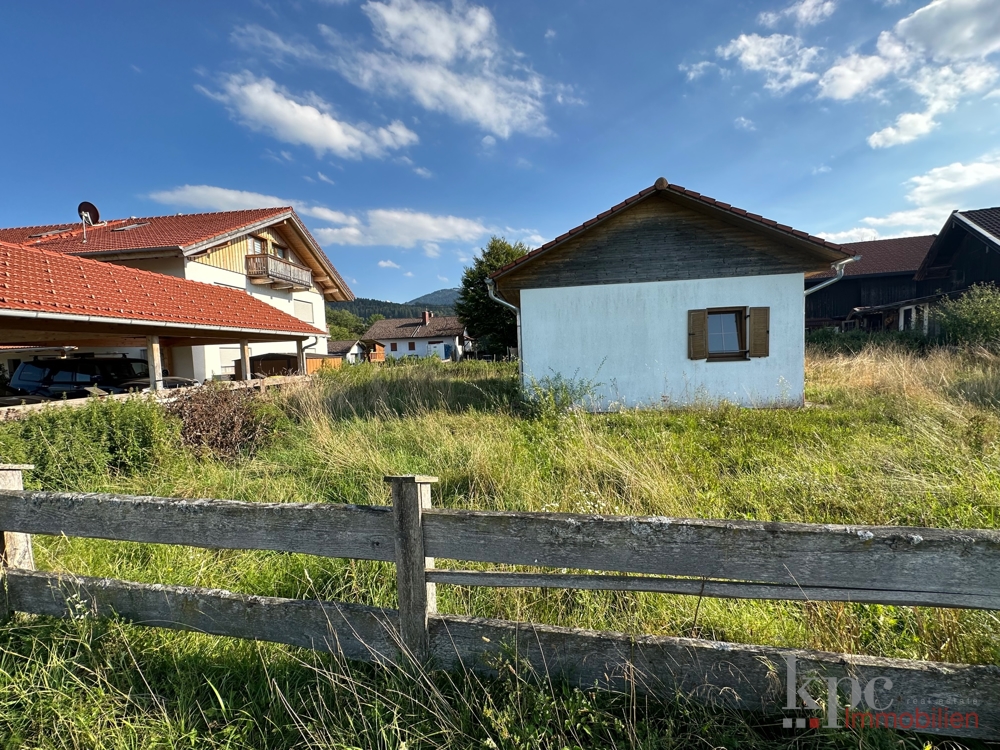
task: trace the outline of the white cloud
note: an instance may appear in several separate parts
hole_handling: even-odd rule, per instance
[[[811,172],[815,175],[828,173],[832,171],[830,166],[824,164],[814,168]]]
[[[185,185],[169,190],[153,192],[149,197],[157,202],[167,205],[213,211],[228,211],[269,207],[292,206],[298,213],[332,223],[343,224],[359,224],[357,218],[339,211],[297,200],[284,198],[248,191],[237,190],[207,185]]]
[[[406,277],[412,277],[415,275],[411,272],[408,271],[403,274]]]
[[[413,170],[415,174],[424,178],[430,178],[434,175],[430,170],[424,167],[414,167]]]
[[[831,16],[836,8],[835,0],[799,0],[781,11],[775,12],[764,12],[759,15],[758,19],[761,24],[770,27],[775,27],[782,19],[791,18],[798,26],[811,26],[819,24]]]
[[[378,260],[378,266],[382,268],[388,268],[397,269],[402,268],[397,264],[390,260]]]
[[[493,148],[496,144],[496,140],[492,135],[487,135],[482,138],[481,142],[484,148],[488,149]]]
[[[317,172],[317,176],[321,181],[334,186],[335,182],[333,180],[321,172]]]
[[[756,127],[752,120],[742,116],[738,116],[734,121],[734,126],[738,129],[749,131],[755,131]]]
[[[680,64],[678,67],[679,70],[685,73],[688,81],[692,81],[698,79],[711,69],[719,67],[711,61],[701,61],[693,64]]]
[[[801,39],[787,35],[775,34],[765,37],[755,34],[742,34],[727,45],[716,50],[717,54],[724,59],[736,58],[743,70],[762,72],[765,74],[765,88],[777,94],[782,94],[819,78],[818,74],[810,70],[820,52],[820,47],[804,47]]]
[[[373,26],[377,48],[366,49],[323,24],[319,29],[332,51],[320,50],[306,40],[285,38],[258,26],[242,26],[233,31],[232,40],[243,48],[267,54],[275,63],[301,62],[336,70],[357,86],[376,94],[410,98],[426,109],[469,122],[498,137],[507,138],[516,133],[547,135],[545,100],[550,97],[560,103],[579,103],[567,86],[550,83],[530,68],[524,55],[512,49],[499,38],[494,17],[487,7],[460,1],[447,5],[421,0],[371,0],[360,7]]]
[[[557,35],[556,31],[552,29],[547,29],[544,35],[544,39],[549,40],[554,39]]]
[[[449,282],[449,278],[445,276],[439,275],[438,274],[437,279],[440,281],[444,283],[448,283]]]
[[[1000,51],[1000,8],[995,0],[934,0],[897,23],[896,30],[898,35],[934,59],[940,61],[981,58]]]
[[[450,215],[438,215],[403,209],[375,209],[365,212],[363,221],[357,216],[309,202],[252,192],[207,185],[185,185],[173,189],[154,192],[148,197],[162,204],[199,210],[222,211],[281,206],[292,206],[301,215],[311,217],[332,226],[313,228],[313,234],[325,245],[333,244],[357,246],[391,246],[405,248],[421,246],[428,257],[438,257],[441,243],[461,241],[470,242],[498,230],[491,228],[476,220]],[[509,230],[511,236],[522,236],[526,242],[533,230]]]
[[[928,66],[921,68],[916,75],[907,80],[907,84],[926,101],[926,109],[922,112],[904,113],[898,116],[894,125],[885,128],[869,136],[868,143],[873,148],[882,148],[907,143],[929,133],[938,126],[937,116],[953,110],[962,99],[971,94],[980,92],[992,86],[998,77],[998,70],[992,66],[976,63],[959,64],[936,68]]]
[[[937,129],[941,116],[954,110],[961,101],[990,89],[1000,77],[997,67],[985,58],[1000,51],[1000,2],[996,0],[934,0],[898,21],[892,28],[879,33],[874,55],[851,49],[841,55],[820,75],[813,71],[822,54],[821,48],[807,46],[799,36],[743,34],[715,50],[720,59],[735,59],[743,70],[764,73],[765,88],[779,95],[815,81],[817,96],[845,102],[863,95],[877,95],[882,101],[891,102],[891,91],[907,88],[924,100],[922,109],[895,114],[893,123],[868,136],[868,144],[873,148],[884,148],[912,142]],[[794,19],[798,27],[813,25],[833,14],[836,0],[799,0],[780,11],[760,14],[759,21],[772,27],[784,19]],[[690,81],[703,74],[710,64],[706,61],[682,68]]]
[[[335,118],[329,104],[314,94],[296,98],[268,78],[257,78],[248,72],[226,76],[221,83],[221,91],[212,91],[200,86],[196,88],[210,97],[226,105],[234,117],[253,130],[267,133],[283,142],[311,147],[319,157],[329,152],[344,158],[381,157],[387,153],[416,143],[419,137],[398,120],[384,127],[374,127],[364,123],[352,124]]]
[[[323,244],[366,246],[382,245],[411,248],[418,244],[474,240],[488,233],[488,228],[478,221],[447,215],[435,215],[402,209],[376,209],[367,212],[367,223],[335,228],[319,228],[314,232]]]
[[[984,202],[995,203],[993,197],[1000,184],[1000,151],[988,154],[970,163],[957,162],[930,170],[906,181],[907,191],[904,198],[915,207],[879,216],[867,216],[860,223],[866,226],[820,235],[835,242],[858,241],[862,239],[937,233],[952,210],[981,206]],[[887,231],[883,236],[879,229]]]

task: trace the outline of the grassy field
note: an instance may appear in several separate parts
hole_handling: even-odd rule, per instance
[[[533,403],[522,402],[513,366],[477,363],[348,368],[298,390],[266,397],[271,441],[254,454],[230,460],[181,446],[178,421],[143,401],[63,410],[0,426],[0,462],[35,462],[29,487],[279,502],[318,501],[388,504],[385,474],[437,474],[434,505],[457,508],[542,510],[840,523],[997,528],[1000,499],[1000,360],[984,352],[869,348],[856,355],[809,354],[806,409],[753,411],[731,407],[592,415],[559,409],[559,391],[539,391]],[[925,740],[883,731],[827,733],[790,742],[772,720],[705,711],[682,701],[663,702],[568,689],[507,670],[491,681],[470,675],[372,669],[290,648],[81,620],[63,622],[20,616],[0,630],[0,748],[447,748],[924,747]],[[995,613],[828,603],[735,602],[638,593],[476,589],[439,586],[440,611],[592,628],[966,663],[1000,663],[1000,625]],[[38,567],[139,581],[207,586],[265,595],[330,598],[394,607],[393,565],[271,553],[250,553],[37,537]]]

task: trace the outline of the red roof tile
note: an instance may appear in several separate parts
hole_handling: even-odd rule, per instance
[[[876,240],[843,244],[841,248],[853,255],[862,255],[861,259],[845,266],[844,270],[847,277],[892,273],[913,273],[919,268],[937,235],[919,236]],[[834,271],[824,271],[808,275],[808,279],[820,279],[834,276]]]
[[[87,229],[87,242],[83,241],[82,223],[32,227],[0,229],[0,240],[72,254],[127,251],[154,248],[186,248],[290,212],[290,206],[247,210],[120,219],[112,220]],[[67,231],[48,234],[61,228]]]
[[[671,184],[661,177],[651,186],[628,198],[606,211],[561,235],[492,273],[490,278],[497,278],[518,266],[533,259],[569,238],[587,229],[598,221],[611,216],[656,191],[670,192],[683,195],[724,211],[762,224],[770,228],[776,229],[798,239],[802,239],[828,249],[848,254],[844,247],[819,237],[779,224],[775,221],[716,200],[675,184]]]
[[[205,326],[242,331],[261,331],[313,335],[326,333],[239,290],[196,282],[49,251],[34,246],[26,247],[0,242],[0,309]]]

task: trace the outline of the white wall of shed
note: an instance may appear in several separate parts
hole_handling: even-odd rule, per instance
[[[521,290],[522,341],[525,378],[539,380],[559,374],[565,378],[591,381],[595,386],[596,408],[677,406],[726,401],[753,407],[804,404],[804,276],[794,274]],[[688,336],[687,313],[690,309],[767,306],[770,310],[770,356],[734,362],[691,360],[687,357]]]
[[[440,341],[452,347],[453,357],[460,360],[464,353],[458,336],[442,336],[438,337],[410,339],[379,339],[385,346],[385,356],[396,359],[408,356],[415,356],[423,358],[433,354],[428,347],[430,341]],[[397,343],[397,351],[391,351],[391,343]],[[411,340],[415,345],[415,349],[411,351],[408,347]]]

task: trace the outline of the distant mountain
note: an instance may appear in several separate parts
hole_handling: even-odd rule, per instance
[[[460,293],[460,288],[448,288],[441,289],[411,300],[405,304],[418,306],[422,305],[443,306],[452,307],[455,303]]]
[[[363,298],[358,298],[349,302],[328,302],[327,305],[332,309],[348,311],[362,319],[366,319],[375,313],[392,319],[405,318],[419,318],[424,310],[431,312],[439,316],[454,315],[453,307],[446,305],[414,304],[403,304],[379,300]]]

